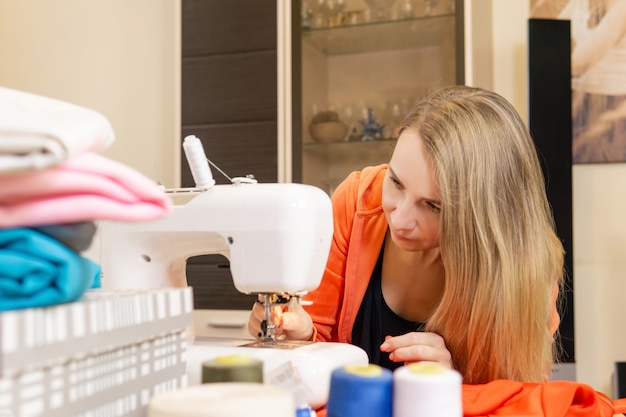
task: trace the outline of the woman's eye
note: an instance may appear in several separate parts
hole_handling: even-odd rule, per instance
[[[441,208],[435,204],[431,202],[427,202],[426,205],[427,203],[428,208],[432,211],[437,213],[441,212]]]
[[[401,186],[400,182],[395,178],[394,177],[390,177],[390,179],[396,187],[400,188]]]

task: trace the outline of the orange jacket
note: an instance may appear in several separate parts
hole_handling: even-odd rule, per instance
[[[340,184],[332,195],[334,222],[334,235],[325,272],[319,287],[307,295],[307,299],[314,303],[306,308],[314,323],[313,341],[334,341],[351,343],[353,325],[379,255],[388,227],[382,207],[382,185],[388,166],[384,164],[351,173],[346,180]],[[554,307],[551,326],[553,333],[557,330],[560,320],[556,307],[556,299],[558,295],[558,287],[554,288]]]
[[[543,383],[524,383],[507,380],[497,380],[486,384],[472,385],[462,385],[462,395],[463,413],[464,417],[611,417],[618,413],[626,413],[626,399],[612,400],[585,384],[566,381],[554,381]],[[317,412],[317,417],[326,417],[326,410],[322,409]]]
[[[382,207],[382,185],[387,165],[369,167],[359,172],[352,173],[335,191],[332,196],[334,221],[334,235],[325,272],[319,287],[307,295],[306,299],[314,302],[306,308],[313,320],[315,326],[313,340],[318,341],[335,341],[351,343],[352,328],[380,252],[388,226]]]

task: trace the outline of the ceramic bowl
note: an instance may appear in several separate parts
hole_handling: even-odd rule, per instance
[[[309,125],[309,130],[313,139],[319,142],[333,142],[345,140],[348,130],[348,126],[342,122],[336,121],[332,121],[330,122],[326,122],[314,123]]]

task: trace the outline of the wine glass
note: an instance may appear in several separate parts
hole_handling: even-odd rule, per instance
[[[395,2],[395,0],[364,0],[369,9],[371,13],[371,19],[374,21],[383,21],[388,19],[390,10],[392,10],[393,5]]]
[[[332,27],[339,23],[337,16],[345,9],[346,5],[346,0],[317,0],[317,11],[326,17],[328,27]]]
[[[401,0],[399,6],[398,4],[398,9],[397,13],[399,18],[401,19],[405,19],[412,18],[415,14],[415,3],[414,5],[415,0]]]
[[[424,0],[425,6],[425,10],[424,14],[428,16],[429,15],[433,14],[433,10],[437,7],[438,0]]]

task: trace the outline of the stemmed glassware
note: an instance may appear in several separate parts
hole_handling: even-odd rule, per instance
[[[414,16],[415,14],[415,0],[400,0],[400,2],[398,6],[398,10],[397,12],[398,18],[403,19],[410,18]]]
[[[329,27],[335,26],[340,23],[338,17],[345,8],[346,6],[346,0],[315,0],[316,8],[317,11],[326,18],[326,25]]]
[[[427,15],[427,16],[432,14],[436,6],[437,6],[438,0],[424,0],[425,5],[425,9],[424,14]]]
[[[389,14],[395,1],[396,0],[364,0],[370,12],[371,20],[376,21],[383,21],[389,19]]]

